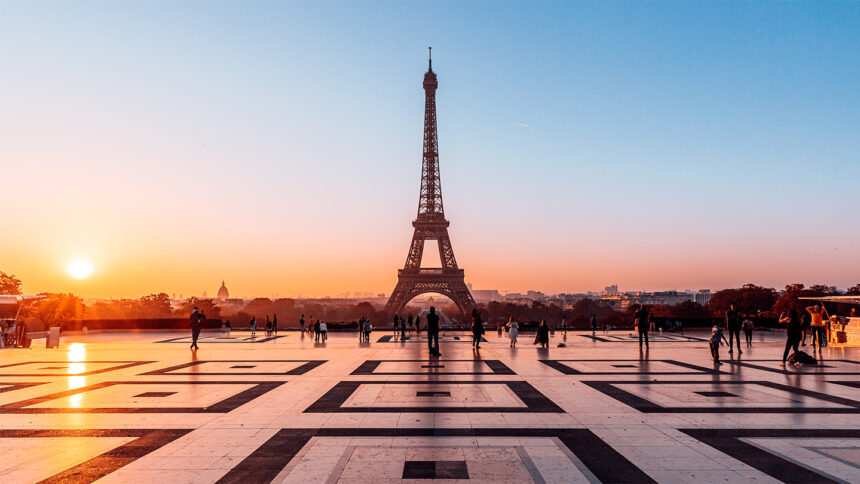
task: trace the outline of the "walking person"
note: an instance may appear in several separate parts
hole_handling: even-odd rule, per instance
[[[718,320],[714,325],[712,329],[712,333],[711,337],[709,341],[712,357],[715,365],[720,365],[722,364],[719,358],[719,347],[722,341],[725,341],[725,337],[723,333],[723,329],[721,324]]]
[[[420,335],[420,329],[421,331],[420,324],[420,315],[419,315],[415,317],[415,326],[416,336]]]
[[[393,317],[393,337],[396,338],[398,333],[399,316],[395,314]]]
[[[276,336],[278,333],[278,326],[277,315],[275,314],[273,314],[272,325],[273,332]]]
[[[518,323],[514,321],[512,317],[510,317],[508,322],[506,325],[508,336],[510,340],[510,347],[515,349],[518,335]]]
[[[648,336],[648,331],[650,323],[649,318],[650,315],[648,310],[645,306],[640,304],[638,309],[634,314],[634,322],[637,327],[638,331],[640,350],[644,342],[646,349],[649,345]]]
[[[801,321],[797,311],[791,308],[787,316],[784,313],[780,314],[779,323],[782,324],[787,324],[786,337],[786,342],[782,362],[783,366],[785,364],[789,353],[789,349],[793,348],[795,354],[798,350],[798,347],[802,337]]]
[[[736,309],[734,303],[730,303],[730,308],[726,311],[725,316],[726,325],[729,333],[729,354],[733,353],[734,340],[737,340],[738,354],[742,354],[740,339],[741,321],[740,314]]]
[[[406,321],[403,317],[399,318],[399,324],[401,337],[400,340],[404,342],[407,338],[407,334]]]
[[[430,351],[430,356],[443,356],[439,351],[439,316],[436,312],[436,308],[431,306],[429,315],[427,313],[427,346]]]
[[[271,336],[272,330],[272,323],[267,314],[266,319],[266,337]]]
[[[747,348],[752,346],[752,337],[754,329],[754,323],[749,315],[747,315],[742,324],[742,328],[744,332],[746,341]]]
[[[598,322],[597,321],[596,314],[593,313],[591,317],[592,336],[596,336],[597,326]]]
[[[319,320],[316,320],[313,326],[313,330],[315,339],[315,343],[321,342],[320,341],[320,329],[321,325]]]
[[[305,323],[304,314],[302,314],[299,321],[301,330],[301,333],[304,334],[305,330]]]
[[[548,348],[549,342],[549,328],[546,322],[546,320],[542,320],[539,324],[537,330],[535,339],[534,344],[540,344],[540,348]]]
[[[323,320],[320,324],[320,336],[321,342],[325,343],[327,339],[327,325]]]
[[[203,322],[206,318],[204,313],[198,311],[200,310],[195,306],[191,315],[190,316],[190,322],[192,333],[192,342],[190,348],[195,350],[199,348],[197,343],[202,327]]]
[[[255,317],[252,316],[250,321],[251,337],[254,338],[255,338],[256,326],[256,321]]]
[[[411,313],[408,317],[407,324],[408,329],[412,332],[413,328],[414,322],[413,317]]]
[[[372,326],[370,321],[369,318],[364,318],[364,330],[365,342],[368,343],[370,342],[370,335],[372,330]]]
[[[811,344],[814,350],[816,343],[819,351],[821,351],[824,335],[824,319],[826,316],[826,310],[822,303],[818,303],[813,306],[806,307],[806,311],[810,314],[811,318],[810,327],[812,335]]]
[[[471,312],[472,321],[472,325],[473,345],[475,349],[480,349],[480,343],[485,330],[484,331],[483,322],[481,318],[480,313],[475,307]]]

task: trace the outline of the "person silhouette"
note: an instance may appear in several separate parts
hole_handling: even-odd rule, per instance
[[[195,306],[191,315],[190,316],[190,322],[192,333],[192,342],[190,348],[193,349],[199,349],[197,342],[199,337],[200,332],[202,328],[203,321],[206,319],[205,314],[199,311],[199,308]]]
[[[441,356],[439,345],[439,317],[436,313],[435,307],[430,307],[429,312],[426,318],[427,322],[427,333],[429,352],[431,356]]]

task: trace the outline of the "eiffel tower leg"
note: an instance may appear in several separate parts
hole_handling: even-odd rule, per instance
[[[384,312],[389,315],[399,314],[403,309],[403,308],[408,301],[409,295],[412,291],[412,288],[407,284],[399,280],[387,303],[384,309]]]

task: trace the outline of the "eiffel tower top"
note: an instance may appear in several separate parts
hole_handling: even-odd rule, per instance
[[[435,95],[438,86],[437,77],[432,68],[432,55],[428,61],[428,70],[425,74],[423,84],[425,92],[425,107],[422,173],[417,222],[445,222],[444,211],[442,200],[439,170],[438,143]]]

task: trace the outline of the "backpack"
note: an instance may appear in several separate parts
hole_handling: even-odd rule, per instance
[[[816,359],[810,355],[802,351],[798,350],[790,355],[787,361],[792,364],[799,365],[803,364],[814,365],[818,363]]]

